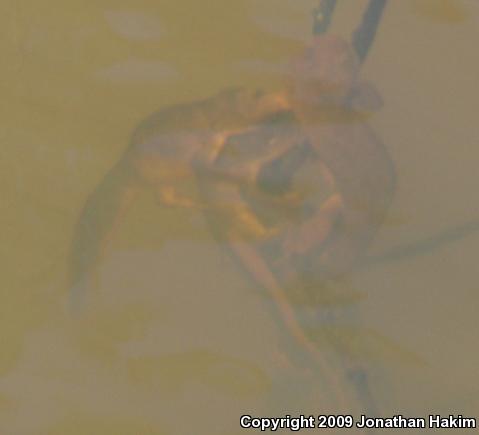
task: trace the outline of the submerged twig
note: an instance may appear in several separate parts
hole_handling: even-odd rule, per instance
[[[364,14],[360,25],[354,33],[353,32],[352,44],[358,56],[361,63],[364,61],[374,40],[380,20],[387,2],[387,0],[370,0],[369,4]]]

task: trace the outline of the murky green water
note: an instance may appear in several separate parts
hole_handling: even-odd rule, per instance
[[[67,309],[69,252],[75,224],[86,199],[125,150],[134,127],[149,114],[168,105],[205,98],[233,85],[272,90],[284,87],[284,65],[309,42],[313,0],[183,1],[16,2],[5,0],[2,5],[2,79],[0,183],[2,243],[1,307],[2,351],[0,355],[0,432],[13,435],[140,434],[240,434],[239,416],[248,413],[261,416],[357,412],[354,403],[347,409],[339,405],[325,372],[305,367],[301,350],[279,323],[270,298],[214,239],[201,211],[163,206],[146,190],[122,218],[96,266],[95,291],[86,302],[87,308],[75,316]],[[385,106],[368,120],[392,156],[398,180],[395,198],[368,254],[373,256],[478,219],[477,188],[478,87],[479,67],[477,56],[479,6],[475,1],[411,0],[390,2],[362,74],[381,92]],[[412,255],[351,271],[335,285],[340,294],[359,295],[349,307],[337,309],[343,322],[332,334],[317,331],[318,348],[328,354],[331,342],[368,371],[371,394],[381,415],[459,414],[479,417],[478,342],[476,259],[479,233],[471,231],[421,255]],[[366,2],[340,1],[332,29],[346,36],[356,24]]]

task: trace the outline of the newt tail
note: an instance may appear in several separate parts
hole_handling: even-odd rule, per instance
[[[94,282],[94,272],[99,259],[117,224],[119,219],[137,194],[140,184],[138,177],[134,169],[123,157],[106,175],[100,183],[89,196],[85,203],[75,226],[69,257],[68,284],[70,291],[69,299],[70,308],[75,311],[82,308],[85,303],[86,294],[91,288]]]

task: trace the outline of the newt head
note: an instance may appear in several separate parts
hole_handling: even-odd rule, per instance
[[[291,69],[291,87],[292,97],[297,100],[313,103],[333,105],[340,105],[349,94],[356,81],[360,63],[350,44],[340,37],[333,35],[327,34],[315,37],[310,45],[306,47],[303,53],[292,62]]]
[[[337,109],[363,113],[378,109],[382,104],[381,98],[376,90],[369,84],[359,80],[360,61],[351,44],[338,35],[324,34],[314,38],[301,55],[294,59],[291,64],[289,80],[289,96],[296,111],[303,114],[311,111],[322,110],[333,111]]]

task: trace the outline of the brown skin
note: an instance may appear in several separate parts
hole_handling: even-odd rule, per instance
[[[286,102],[294,117],[293,125],[274,126],[273,136],[282,142],[275,155],[269,157],[264,142],[269,140],[262,129],[256,129],[255,134],[245,133],[246,140],[257,145],[248,157],[249,168],[256,167],[257,171],[248,175],[250,198],[237,192],[235,197],[231,192],[240,186],[229,184],[229,195],[245,208],[252,208],[251,195],[261,195],[257,180],[258,171],[287,150],[307,140],[312,151],[308,158],[321,174],[316,189],[331,191],[328,198],[315,199],[313,193],[301,199],[294,196],[295,191],[280,195],[265,195],[262,207],[273,207],[273,199],[284,207],[273,211],[279,220],[263,231],[252,231],[253,225],[248,225],[246,220],[237,224],[240,213],[234,212],[215,219],[215,226],[228,225],[222,230],[232,241],[249,235],[249,242],[255,244],[257,250],[270,242],[276,244],[275,257],[263,256],[270,269],[274,267],[283,286],[287,286],[289,281],[295,281],[302,272],[292,265],[307,259],[318,281],[334,279],[349,271],[364,255],[382,221],[393,196],[395,184],[394,168],[387,151],[365,121],[380,101],[373,88],[358,79],[359,63],[349,44],[334,35],[325,35],[316,38],[300,57],[293,61],[286,92],[278,93],[278,99]],[[224,195],[225,185],[211,180],[203,190],[203,194],[209,204],[218,204]],[[299,209],[306,203],[315,210],[308,218],[288,219],[288,211],[295,207]],[[239,157],[225,171],[233,171]],[[254,279],[261,282],[257,272]],[[212,168],[219,165],[212,162]]]

